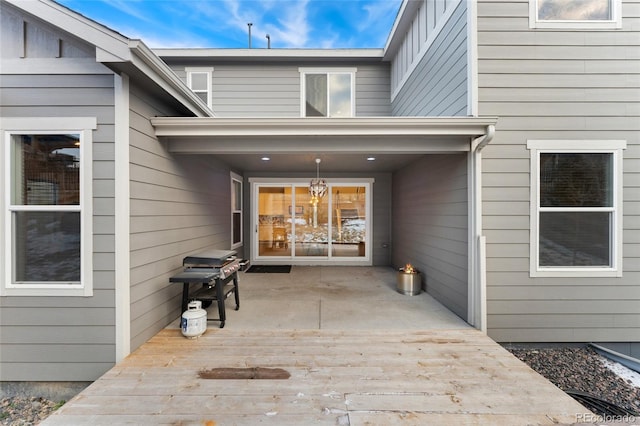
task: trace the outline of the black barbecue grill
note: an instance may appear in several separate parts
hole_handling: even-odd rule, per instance
[[[224,327],[226,318],[225,309],[225,300],[234,292],[236,306],[235,310],[239,309],[238,277],[237,273],[240,268],[240,263],[236,256],[236,252],[229,250],[212,250],[188,256],[183,259],[184,271],[170,278],[171,283],[183,283],[183,288],[181,312],[187,311],[188,302],[192,300],[201,300],[203,303],[217,301],[219,314],[219,319],[209,319],[206,321],[220,321],[220,328]],[[191,290],[193,283],[202,285]]]

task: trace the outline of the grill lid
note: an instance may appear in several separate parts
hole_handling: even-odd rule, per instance
[[[227,262],[229,258],[236,255],[236,251],[230,250],[209,250],[203,252],[188,256],[183,259],[183,265],[205,265],[209,266],[218,267],[223,265]]]

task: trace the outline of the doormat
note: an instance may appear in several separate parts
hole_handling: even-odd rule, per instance
[[[291,265],[252,265],[245,273],[290,273]]]

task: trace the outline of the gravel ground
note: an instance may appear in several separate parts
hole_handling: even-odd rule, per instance
[[[22,426],[35,425],[49,416],[54,411],[62,406],[64,402],[55,402],[39,397],[12,397],[2,398],[0,405],[0,425]]]
[[[536,371],[564,391],[575,390],[590,394],[614,404],[632,413],[640,413],[640,387],[635,387],[631,381],[627,381],[617,375],[604,365],[604,359],[590,347],[575,348],[529,349],[506,347],[509,351]],[[592,407],[587,407],[599,415],[605,415],[605,413],[599,413]]]
[[[631,412],[640,413],[640,387],[636,387],[631,383],[626,381],[605,367],[602,357],[590,348],[567,348],[539,349],[507,347],[508,350],[562,390],[576,390],[588,393],[613,403]],[[2,399],[0,406],[0,424],[20,426],[35,425],[44,419],[63,404],[36,397],[13,397]]]

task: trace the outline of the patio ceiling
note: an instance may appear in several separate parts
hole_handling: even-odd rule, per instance
[[[468,152],[473,139],[486,134],[489,126],[495,125],[496,118],[454,117],[435,118],[413,117],[379,117],[332,119],[322,118],[225,118],[163,117],[151,119],[158,137],[167,142],[169,151],[175,154],[194,155],[214,155],[234,168],[243,171],[279,173],[307,173],[315,171],[315,158],[322,158],[321,170],[325,173],[368,172],[392,172],[401,168],[423,155]],[[269,161],[261,160],[264,156],[269,157]],[[366,160],[370,157],[375,157],[375,161]]]

